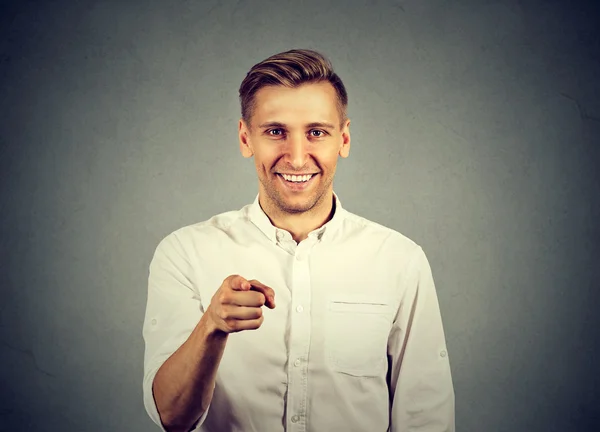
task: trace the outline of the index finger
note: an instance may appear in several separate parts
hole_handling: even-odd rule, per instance
[[[253,279],[253,280],[248,281],[251,286],[250,290],[261,292],[265,297],[268,303],[267,306],[272,309],[275,307],[275,293],[273,289],[258,281]]]

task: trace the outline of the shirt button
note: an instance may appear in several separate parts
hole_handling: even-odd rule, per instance
[[[283,233],[279,232],[277,232],[276,235],[277,240],[280,241],[283,239]]]
[[[294,363],[295,366],[297,367],[301,365],[301,361],[300,359],[296,359]]]
[[[440,353],[441,358],[442,357],[445,357],[447,354],[448,353],[444,350],[443,349]]]
[[[152,319],[151,323],[152,325],[156,325],[157,324],[157,320],[156,319]]]
[[[294,424],[295,423],[299,421],[299,416],[295,415],[293,416],[292,416],[291,420]]]
[[[300,304],[298,307],[297,305],[296,311],[299,313],[303,312],[303,308]]]

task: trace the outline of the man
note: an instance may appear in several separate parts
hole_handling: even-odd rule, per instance
[[[344,85],[322,54],[307,50],[294,50],[272,56],[252,68],[240,86],[242,117],[239,123],[240,151],[245,158],[254,157],[260,188],[254,204],[175,231],[159,243],[150,266],[147,308],[143,332],[146,343],[144,382],[144,403],[151,418],[166,431],[314,431],[319,432],[454,431],[454,392],[438,302],[428,261],[420,246],[397,232],[346,211],[332,188],[338,156],[348,157],[350,145],[349,121],[346,115],[347,97]]]

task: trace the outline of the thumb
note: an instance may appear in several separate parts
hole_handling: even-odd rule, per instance
[[[229,284],[230,286],[233,290],[242,291],[246,291],[250,290],[251,286],[251,284],[244,278],[243,277],[238,275],[235,275],[230,278]]]

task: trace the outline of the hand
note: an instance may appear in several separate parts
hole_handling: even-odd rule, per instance
[[[235,332],[258,329],[264,321],[263,311],[261,307],[265,305],[271,309],[275,307],[273,289],[255,280],[249,281],[238,275],[231,275],[225,279],[220,287],[213,296],[210,304],[206,311],[209,320],[216,330],[229,334]]]

